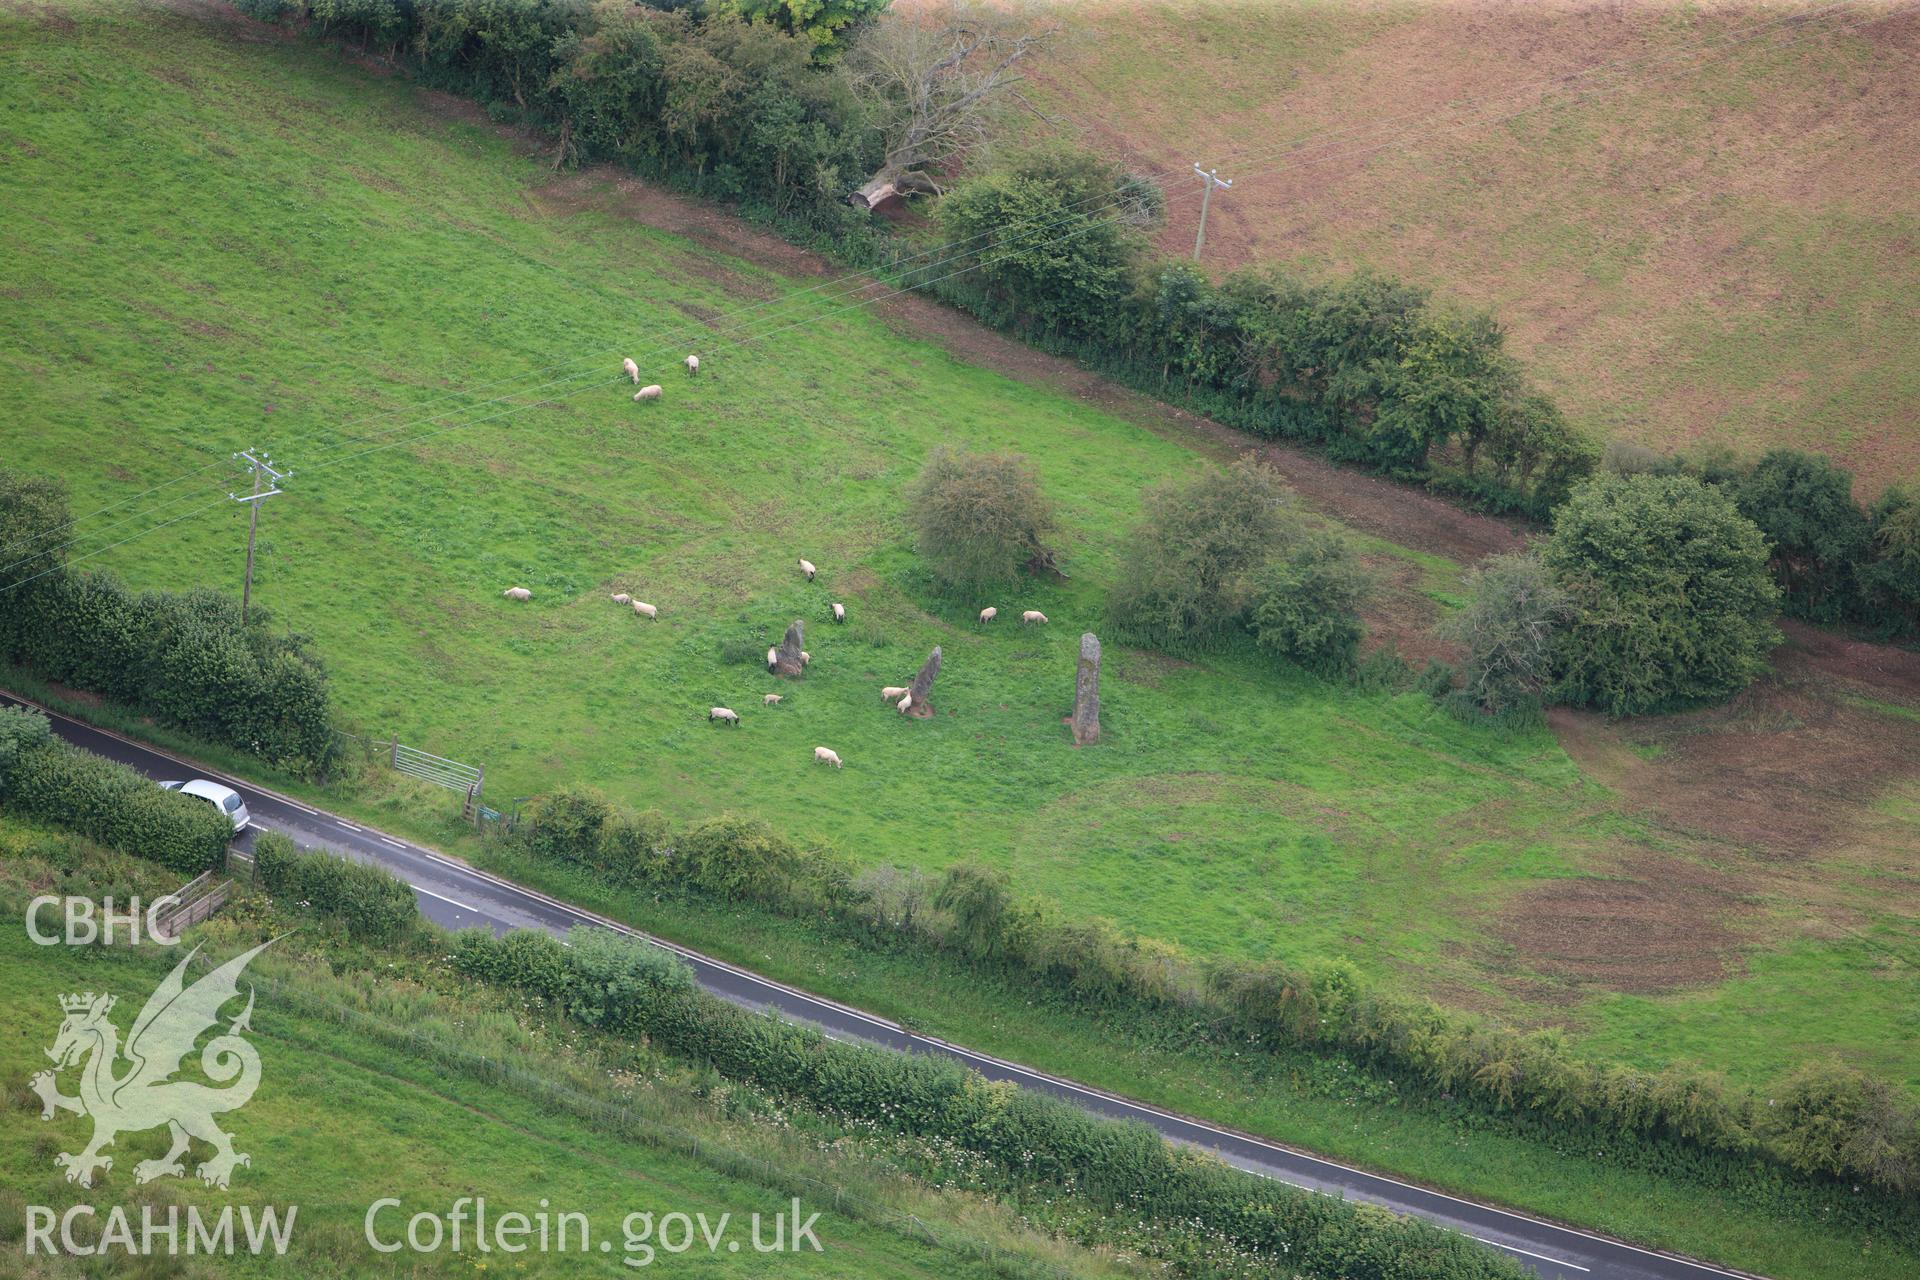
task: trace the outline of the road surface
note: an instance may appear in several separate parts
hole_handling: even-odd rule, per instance
[[[1286,1183],[1420,1217],[1500,1249],[1551,1280],[1699,1280],[1749,1275],[1635,1246],[1373,1174],[1268,1141],[1171,1113],[905,1029],[889,1020],[816,996],[635,930],[411,843],[65,716],[47,711],[56,733],[70,743],[132,767],[157,780],[208,777],[233,787],[243,795],[257,827],[284,832],[306,847],[320,847],[388,869],[414,888],[424,915],[445,927],[540,928],[559,934],[590,924],[645,938],[685,958],[704,989],[743,1007],[770,1010],[817,1026],[829,1035],[905,1051],[937,1054],[960,1061],[990,1079],[1009,1081],[1059,1096],[1098,1114],[1144,1122],[1171,1140],[1207,1149],[1231,1164]],[[0,704],[31,705],[0,691]],[[236,846],[249,849],[254,834],[249,831]]]

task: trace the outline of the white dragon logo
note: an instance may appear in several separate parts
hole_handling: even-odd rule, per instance
[[[54,1159],[69,1181],[90,1188],[96,1171],[112,1169],[112,1159],[99,1153],[120,1134],[167,1125],[173,1145],[162,1158],[138,1162],[134,1181],[140,1185],[166,1175],[185,1176],[181,1160],[194,1137],[215,1147],[214,1155],[195,1169],[206,1184],[226,1188],[235,1165],[250,1165],[250,1156],[234,1151],[231,1137],[215,1124],[214,1115],[240,1108],[253,1096],[261,1075],[258,1053],[240,1034],[249,1030],[254,997],[250,987],[246,1008],[201,1051],[200,1064],[207,1077],[217,1082],[238,1081],[221,1088],[171,1078],[203,1032],[217,1023],[221,1006],[238,996],[237,979],[244,968],[270,941],[234,958],[187,988],[182,975],[200,948],[185,956],[153,993],[135,1021],[123,1052],[108,1013],[116,1003],[113,995],[91,993],[59,997],[65,1017],[53,1047],[46,1051],[56,1068],[36,1074],[29,1084],[43,1102],[42,1120],[51,1120],[58,1109],[94,1118],[94,1137],[80,1154],[60,1153]],[[55,1073],[83,1062],[77,1098],[59,1093]],[[129,1065],[123,1075],[115,1073],[122,1056]]]

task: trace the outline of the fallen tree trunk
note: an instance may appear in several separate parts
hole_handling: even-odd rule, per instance
[[[917,194],[941,194],[941,189],[935,180],[922,171],[887,167],[878,172],[848,198],[853,207],[870,210],[889,198],[897,195],[903,198]]]

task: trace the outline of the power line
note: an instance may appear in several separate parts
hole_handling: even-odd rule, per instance
[[[1721,47],[1747,42],[1784,26],[1798,25],[1805,30],[1832,13],[1848,8],[1845,3],[1835,3],[1809,13],[1785,15],[1756,24],[1732,36],[1708,35],[1699,37],[1678,50],[1670,48],[1628,59],[1617,59],[1578,71],[1545,78],[1495,93],[1455,100],[1435,109],[1418,109],[1384,121],[1375,121],[1338,130],[1309,133],[1279,147],[1247,147],[1226,153],[1218,158],[1229,161],[1294,153],[1327,143],[1333,139],[1433,116],[1437,112],[1459,111],[1469,105],[1511,98],[1517,95],[1537,91],[1545,93],[1583,79],[1625,71],[1652,63],[1669,62],[1709,46]],[[871,280],[869,271],[862,269],[848,272],[837,278],[820,282],[803,290],[738,308],[725,319],[735,320],[734,325],[716,331],[723,334],[739,329],[742,317],[768,307],[786,308],[819,291],[837,288],[850,280],[866,278],[854,291],[885,282]],[[888,264],[887,269],[897,271],[902,265],[935,255],[944,255],[905,274],[929,270],[979,250],[958,251],[965,245],[1003,235],[1011,228],[996,228],[959,242],[948,242]],[[212,463],[81,517],[77,517],[54,529],[43,531],[0,547],[0,553],[120,508],[167,487],[221,465]],[[555,378],[531,388],[511,390],[476,405],[470,401],[394,429],[398,431],[450,413],[465,412],[570,381],[570,377]],[[364,416],[330,429],[331,434],[346,435],[351,428],[419,409],[417,405]],[[1075,212],[1082,204],[1113,201],[1113,196],[1089,196],[1063,208],[1062,215],[1030,230],[1041,230],[1082,215]],[[520,374],[442,394],[439,399],[450,400],[491,388],[519,382],[528,375]],[[600,358],[600,352],[547,366],[542,372],[550,373]],[[1148,180],[1176,176],[1181,170],[1176,167],[1154,174],[1141,175]],[[705,335],[704,329],[699,333],[690,333],[687,343]],[[215,239],[203,224],[195,222],[210,239]],[[1870,21],[1879,21],[1896,14],[1888,14]],[[25,561],[16,561],[12,568]]]
[[[910,285],[894,288],[889,292],[873,298],[862,299],[820,314],[807,316],[791,323],[768,330],[750,334],[718,348],[723,350],[748,345],[782,333],[805,324],[810,324],[847,310],[889,300],[902,294],[924,288],[987,266],[996,265],[1013,255],[1009,254],[993,260],[977,263],[970,267],[965,267],[942,276]],[[317,463],[311,466],[325,466],[334,465],[373,453],[426,439],[449,431],[482,424],[500,419],[528,408],[537,407],[541,402],[530,404],[513,405],[500,413],[473,420],[451,424],[434,430],[356,451],[345,451],[330,457],[324,457]],[[1778,19],[1748,30],[1738,37],[1721,41],[1718,47],[1722,49],[1747,42],[1761,37],[1770,31],[1788,23],[1798,22],[1802,30],[1795,33],[1795,38],[1805,35],[1813,19],[1846,6],[1837,4],[1829,7],[1810,18],[1798,15],[1788,18]],[[1290,168],[1305,168],[1376,153],[1412,139],[1402,136],[1345,153],[1322,157],[1296,165],[1282,165],[1265,172],[1275,172]],[[1501,115],[1465,120],[1441,128],[1428,131],[1427,136],[1431,136],[1486,124],[1497,123],[1536,111],[1563,104],[1548,101],[1543,101],[1534,105]],[[1891,19],[1920,6],[1910,5],[1903,9],[1898,8],[1885,14],[1851,23],[1819,28],[1816,30],[1827,32],[1842,31]],[[76,559],[86,559],[117,547],[155,530],[165,527],[212,507],[206,507],[162,523],[132,536],[86,554]],[[795,295],[788,295],[780,299],[750,305],[739,309],[735,314],[743,315],[769,305],[781,305],[826,287],[835,282],[825,282]],[[1047,241],[1042,245],[1058,243],[1067,239],[1110,225],[1124,218],[1124,214],[1099,222],[1089,223]],[[534,388],[497,397],[487,403],[497,403],[507,399],[513,394],[530,394],[548,387],[561,385],[591,375],[584,373],[553,379]],[[579,387],[560,396],[548,399],[565,399],[586,390],[594,389],[622,380],[618,378],[607,378],[598,382]],[[951,254],[941,260],[926,265],[905,274],[910,275],[962,257],[969,257],[982,250],[973,250],[965,253]],[[450,410],[446,413],[436,414],[396,428],[395,432],[404,431],[410,426],[422,425],[461,410]],[[874,286],[887,284],[885,280],[869,280],[865,283],[838,296],[845,297]],[[1104,197],[1089,197],[1087,200],[1075,203],[1087,203],[1096,199],[1108,201],[1106,207],[1110,208],[1124,203],[1124,198]],[[9,590],[45,575],[44,572],[5,587],[0,587],[0,593]],[[1632,82],[1625,82],[1597,91],[1595,96],[1627,87]],[[648,353],[650,358],[662,352],[674,350],[679,346],[686,345],[682,342]],[[865,272],[850,272],[841,278],[843,280],[866,274]],[[939,246],[927,253],[943,252],[952,246]],[[1511,97],[1511,93],[1486,96],[1491,99]],[[738,330],[741,326],[737,324],[730,329],[715,331],[723,333]],[[575,364],[582,362],[589,357],[580,357],[568,363]],[[1668,54],[1661,60],[1672,61],[1675,56],[1685,56]],[[1355,131],[1351,129],[1337,132],[1328,136],[1337,136],[1341,133],[1350,133]],[[1598,73],[1596,69],[1578,74],[1587,75]],[[1053,223],[1046,225],[1056,225],[1064,219],[1056,218]],[[27,559],[33,559],[44,553],[36,553]],[[1643,62],[1652,61],[1651,57],[1637,60]],[[982,236],[990,236],[998,232],[987,232]],[[926,253],[922,253],[916,257],[925,257]],[[1102,211],[1097,209],[1090,212],[1095,213]],[[996,247],[1007,247],[1004,243]],[[1303,149],[1295,147],[1295,151]],[[120,524],[129,522],[123,520]],[[70,542],[62,546],[73,544]]]

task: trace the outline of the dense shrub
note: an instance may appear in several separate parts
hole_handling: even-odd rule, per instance
[[[1048,544],[1055,528],[1052,509],[1030,466],[1019,455],[960,453],[939,447],[932,453],[907,496],[908,521],[916,533],[916,547],[944,589],[962,594],[1011,581],[1023,567],[1042,568],[1052,565],[1054,554]]]
[[[1176,651],[1214,645],[1244,618],[1249,602],[1249,576],[1293,528],[1291,491],[1272,467],[1249,456],[1224,469],[1210,467],[1193,476],[1156,485],[1144,498],[1145,515],[1126,540],[1120,576],[1108,599],[1113,629],[1127,642]]]
[[[1541,560],[1571,600],[1571,611],[1555,648],[1560,690],[1570,701],[1624,716],[1725,697],[1743,687],[1765,668],[1765,656],[1778,637],[1771,620],[1779,598],[1768,572],[1765,538],[1722,492],[1685,476],[1599,476],[1579,489],[1558,512]]]
[[[1852,608],[1858,597],[1857,573],[1872,538],[1867,517],[1852,500],[1852,476],[1823,457],[1785,449],[1770,450],[1730,488],[1739,511],[1758,527],[1769,543],[1769,565],[1783,593],[1783,607],[1792,614],[1817,621],[1836,621]]]
[[[262,832],[254,847],[256,877],[272,894],[304,904],[321,913],[341,919],[353,938],[375,942],[392,940],[409,928],[418,915],[415,893],[408,885],[380,867],[351,861],[326,852],[298,850],[291,839],[277,832]]]
[[[971,269],[957,276],[950,265],[928,269],[954,278],[945,282],[947,296],[993,324],[1049,335],[1105,336],[1133,286],[1133,263],[1143,254],[1144,240],[1113,213],[1132,187],[1122,169],[1079,149],[1051,145],[1027,150],[958,184],[938,205],[939,222],[948,242],[964,248],[957,265]]]
[[[23,582],[0,598],[0,659],[21,664],[41,678],[102,695],[135,708],[168,725],[241,750],[281,767],[309,773],[323,769],[334,751],[327,675],[305,636],[275,631],[263,610],[243,624],[237,600],[215,591],[134,593],[111,574],[81,574],[61,565],[54,553],[29,560],[44,574],[29,582],[0,573],[0,582]],[[56,485],[0,472],[0,537],[23,541],[22,554],[58,544],[68,523],[64,496]]]
[[[1250,586],[1250,627],[1259,647],[1325,675],[1341,673],[1354,667],[1364,630],[1358,610],[1370,590],[1370,580],[1347,542],[1333,533],[1317,531],[1301,537],[1254,574]]]
[[[1873,508],[1869,518],[1871,558],[1859,571],[1861,589],[1859,620],[1889,635],[1906,638],[1920,637],[1920,495],[1898,488],[1888,490]]]
[[[1555,634],[1571,615],[1571,602],[1535,554],[1516,553],[1488,558],[1466,575],[1467,605],[1444,624],[1441,633],[1467,648],[1463,694],[1472,707],[1498,717],[1536,710],[1551,681]]]
[[[585,786],[568,786],[553,792],[533,797],[523,812],[518,828],[519,838],[529,851],[540,856],[590,864],[597,862],[602,831],[612,811],[610,803],[598,792]]]
[[[188,877],[222,865],[234,831],[224,813],[201,799],[170,793],[128,767],[70,746],[49,734],[44,717],[28,710],[0,708],[0,807],[76,831],[109,848],[154,861]]]

